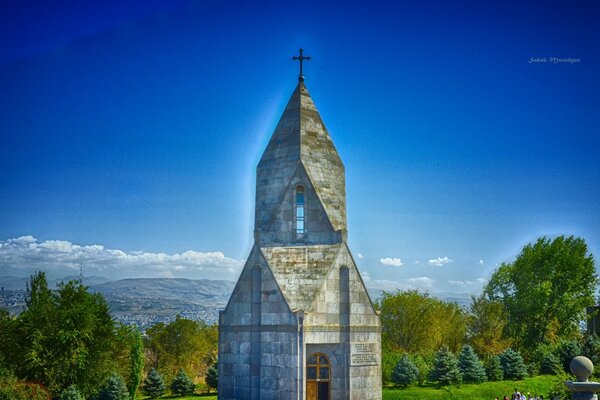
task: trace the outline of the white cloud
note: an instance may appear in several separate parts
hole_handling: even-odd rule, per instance
[[[483,278],[479,278],[473,281],[469,280],[450,280],[449,279],[448,284],[452,286],[464,287],[468,287],[479,286],[486,282],[487,281]]]
[[[449,263],[453,262],[453,260],[447,257],[436,257],[438,258],[428,260],[428,263],[433,266],[442,266]]]
[[[41,242],[31,236],[24,236],[0,242],[0,269],[6,269],[27,271],[34,270],[42,270],[55,275],[65,275],[72,274],[82,266],[86,275],[99,275],[111,278],[136,277],[178,277],[195,278],[234,279],[242,266],[244,261],[227,257],[221,252],[200,252],[191,250],[181,253],[170,254],[141,251],[125,251],[117,249],[108,249],[101,245],[78,245],[64,240],[49,240]]]
[[[420,262],[419,260],[415,260],[414,263],[415,264],[417,265],[421,263]]]
[[[387,257],[385,258],[380,258],[379,263],[385,265],[389,266],[393,266],[398,267],[403,265],[403,261],[399,258],[393,258]]]
[[[479,265],[484,265],[484,260],[480,259],[479,261]]]
[[[433,284],[435,281],[432,279],[428,277],[422,276],[424,277],[419,277],[406,279],[407,282],[411,285],[413,285],[420,288],[431,288]]]
[[[363,259],[364,257],[365,256],[361,253],[358,253],[358,257],[359,259]]]

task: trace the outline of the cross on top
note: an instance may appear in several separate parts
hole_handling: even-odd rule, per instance
[[[294,56],[293,55],[292,60],[298,60],[300,64],[300,70],[298,78],[299,83],[304,81],[303,68],[303,61],[307,61],[311,59],[311,57],[309,56],[303,56],[303,50],[301,47],[299,50],[299,56]]]

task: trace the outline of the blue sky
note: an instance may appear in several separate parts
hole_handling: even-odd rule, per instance
[[[178,276],[234,279],[252,244],[255,167],[296,84],[297,66],[289,59],[302,46],[312,58],[305,66],[306,84],[346,166],[350,246],[370,286],[387,289],[417,287],[436,292],[476,292],[500,262],[513,260],[523,246],[543,235],[576,235],[585,238],[592,253],[600,254],[600,76],[600,5],[595,1],[553,2],[373,2],[279,3],[215,1],[152,1],[136,2],[91,1],[21,2],[1,5],[0,24],[0,272],[11,274],[39,267],[59,274],[84,263],[90,274],[116,276]],[[553,62],[552,58],[575,60]]]

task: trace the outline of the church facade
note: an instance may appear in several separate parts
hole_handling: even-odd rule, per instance
[[[219,318],[219,399],[294,399],[299,400],[360,399],[381,399],[381,330],[379,316],[375,310],[347,243],[345,180],[344,166],[301,77],[257,167],[255,225],[254,244],[229,301]]]

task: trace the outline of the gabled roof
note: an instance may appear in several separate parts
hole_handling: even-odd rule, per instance
[[[299,82],[290,99],[257,167],[257,177],[256,228],[262,228],[269,225],[279,205],[275,199],[281,199],[299,163],[303,165],[334,230],[346,230],[346,210],[345,173],[344,166],[321,118],[303,82]]]
[[[260,248],[291,310],[302,309],[306,311],[312,311],[313,302],[334,262],[342,244],[334,245],[318,245],[297,247],[264,247]]]

